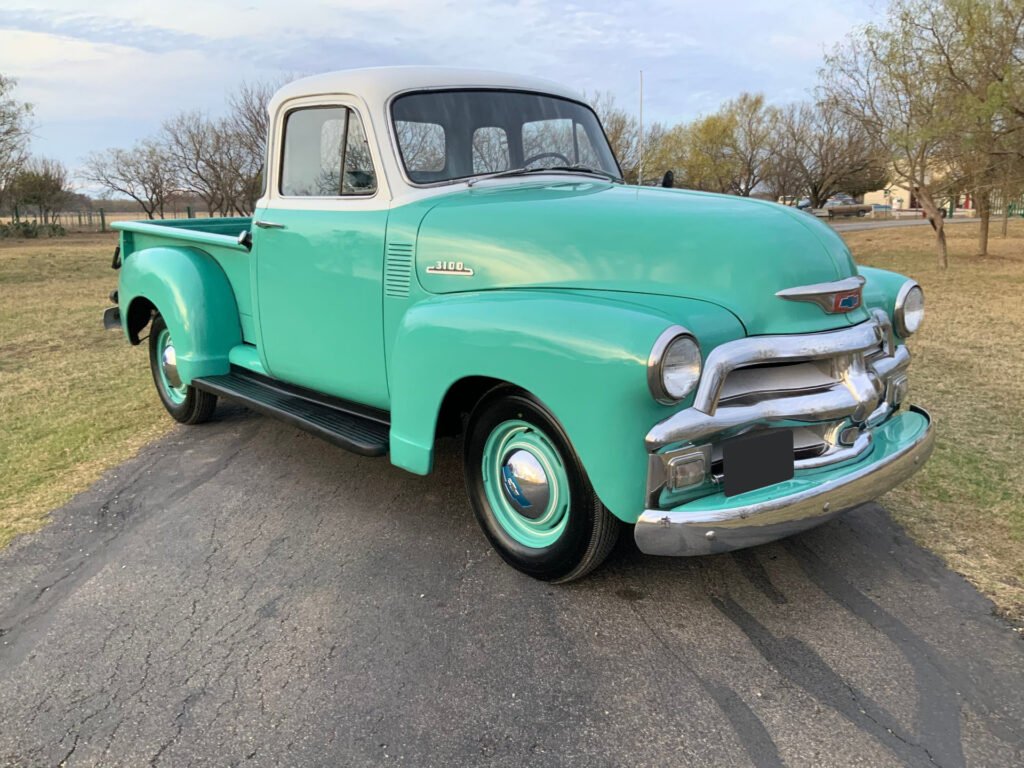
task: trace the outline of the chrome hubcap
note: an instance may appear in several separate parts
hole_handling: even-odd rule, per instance
[[[549,479],[540,461],[529,451],[520,449],[512,452],[506,457],[502,465],[502,488],[506,498],[516,511],[527,518],[536,519],[545,513],[548,507],[551,495]]]
[[[161,354],[161,365],[163,373],[169,385],[174,388],[180,388],[182,384],[178,371],[176,363],[176,353],[173,345],[168,341]]]

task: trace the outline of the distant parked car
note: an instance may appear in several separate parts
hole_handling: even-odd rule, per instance
[[[851,198],[844,196],[834,196],[827,201],[824,207],[827,215],[830,219],[838,216],[853,216],[862,217],[872,212],[873,209],[871,205],[857,203]]]

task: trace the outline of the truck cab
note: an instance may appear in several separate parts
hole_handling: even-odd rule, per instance
[[[624,526],[632,526],[639,549],[654,555],[699,555],[750,546],[811,527],[881,494],[916,471],[932,449],[931,417],[907,402],[908,337],[921,325],[924,293],[912,278],[856,265],[844,243],[829,227],[785,206],[727,196],[627,185],[596,114],[577,93],[548,81],[474,70],[398,67],[327,73],[288,84],[271,99],[265,189],[251,217],[120,223],[118,300],[105,319],[135,345],[147,334],[156,392],[173,418],[192,425],[213,418],[218,397],[237,401],[364,455],[388,457],[395,466],[421,475],[431,472],[437,435],[462,432],[470,503],[486,537],[509,564],[536,578],[565,582],[583,576],[603,560]]]

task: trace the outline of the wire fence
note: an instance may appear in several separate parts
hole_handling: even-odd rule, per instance
[[[119,221],[132,221],[147,220],[146,214],[141,211],[109,211],[103,208],[86,210],[51,212],[44,223],[37,214],[22,212],[17,221],[33,223],[38,225],[51,224],[59,226],[69,232],[97,233],[110,231],[112,223]],[[164,219],[179,219],[197,217],[206,218],[209,214],[204,211],[196,211],[189,207],[178,210],[165,211]],[[0,215],[0,224],[11,224],[14,220],[13,215]]]

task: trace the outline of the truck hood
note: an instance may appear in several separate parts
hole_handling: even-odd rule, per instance
[[[863,321],[868,317],[863,307],[847,314],[827,314],[815,304],[782,300],[775,295],[778,290],[845,278],[858,273],[847,247],[831,229],[810,216],[778,204],[728,196],[669,189],[634,187],[587,181],[572,180],[555,182],[488,183],[442,197],[427,211],[420,224],[416,250],[417,277],[428,292],[441,293],[522,288],[601,290],[691,298],[715,303],[737,315],[750,335],[823,331]]]

